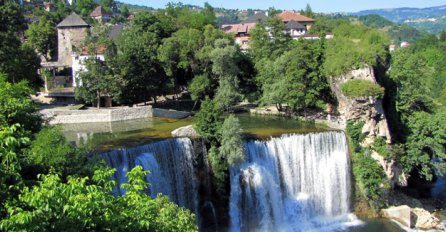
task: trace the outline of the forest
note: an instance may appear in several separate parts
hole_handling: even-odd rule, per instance
[[[52,231],[80,229],[86,230],[149,231],[193,231],[198,230],[194,214],[161,196],[153,199],[141,192],[149,186],[143,177],[148,173],[138,167],[128,173],[129,184],[125,184],[126,194],[117,197],[112,194],[114,183],[110,179],[114,171],[95,158],[94,151],[88,147],[75,147],[64,138],[59,127],[49,126],[40,117],[37,105],[29,96],[42,88],[42,81],[37,71],[40,66],[39,54],[49,60],[54,59],[56,43],[56,24],[74,10],[94,26],[84,44],[93,49],[103,44],[107,49],[105,61],[93,58],[87,61],[87,71],[81,73],[82,86],[76,88],[76,99],[95,106],[101,96],[109,96],[115,105],[128,105],[157,100],[161,95],[174,95],[175,99],[186,98],[195,101],[199,109],[195,116],[195,128],[207,144],[209,159],[220,192],[226,192],[228,167],[244,161],[241,132],[238,120],[233,114],[233,107],[243,100],[263,106],[274,106],[288,116],[304,118],[312,111],[324,111],[328,103],[336,106],[336,100],[330,88],[330,82],[353,69],[370,66],[379,74],[379,84],[357,81],[341,87],[345,95],[352,98],[369,97],[383,100],[393,139],[390,145],[378,139],[367,149],[358,145],[362,142],[361,121],[349,122],[346,131],[349,136],[353,150],[353,172],[357,182],[374,208],[385,207],[380,200],[389,188],[382,170],[369,156],[370,149],[377,150],[388,159],[397,161],[409,177],[420,178],[427,182],[433,181],[442,176],[445,170],[446,144],[446,36],[438,36],[391,24],[381,18],[328,16],[314,13],[308,8],[301,12],[317,19],[311,31],[320,34],[322,38],[314,40],[293,40],[284,31],[285,24],[273,16],[260,23],[253,29],[249,52],[243,52],[231,36],[219,29],[214,7],[206,3],[201,11],[194,11],[180,4],[168,4],[165,9],[141,11],[130,22],[124,19],[131,13],[126,5],[121,5],[121,15],[112,20],[125,23],[124,30],[116,42],[107,37],[110,27],[93,21],[87,17],[96,4],[93,0],[79,0],[72,8],[56,0],[54,12],[46,12],[38,8],[25,9],[13,0],[0,0],[0,231]],[[410,47],[389,52],[389,45],[404,40],[413,42]],[[101,0],[99,4],[110,10],[118,6],[111,0]],[[38,22],[28,23],[23,15],[27,12],[38,18]],[[333,32],[334,39],[325,39],[324,34]],[[23,35],[27,38],[24,43],[20,39]]]

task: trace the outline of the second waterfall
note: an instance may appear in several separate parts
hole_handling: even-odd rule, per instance
[[[344,134],[339,132],[328,132],[303,135],[286,135],[266,141],[254,141],[245,143],[246,153],[246,162],[230,169],[231,192],[230,199],[230,209],[231,231],[327,231],[342,230],[349,224],[354,223],[354,216],[349,214],[351,188],[348,147]]]

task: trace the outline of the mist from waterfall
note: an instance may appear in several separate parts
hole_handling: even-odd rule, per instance
[[[350,224],[355,224],[359,221],[349,212],[351,187],[348,147],[345,135],[341,132],[326,132],[303,135],[287,135],[277,138],[272,138],[268,141],[253,141],[245,143],[246,162],[230,169],[231,192],[230,197],[230,221],[231,231],[328,231],[341,230]]]

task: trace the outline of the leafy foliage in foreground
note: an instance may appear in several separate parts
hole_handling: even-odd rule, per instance
[[[112,190],[115,183],[110,179],[115,170],[111,169],[97,169],[91,181],[88,177],[80,178],[69,178],[67,183],[62,182],[60,176],[56,174],[41,175],[38,186],[26,188],[19,197],[20,205],[8,204],[8,217],[0,222],[0,229],[9,231],[90,231],[197,231],[195,216],[188,211],[170,202],[167,197],[160,196],[154,199],[144,193],[149,184],[144,179],[148,172],[144,171],[141,166],[137,166],[127,174],[129,183],[122,186],[128,189],[125,195],[116,197],[112,195]]]

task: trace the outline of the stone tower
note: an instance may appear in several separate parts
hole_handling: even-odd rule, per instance
[[[90,27],[80,16],[73,12],[57,25],[58,39],[58,64],[61,65],[72,66],[72,53],[76,48],[80,49],[81,44],[86,37],[89,27]]]

